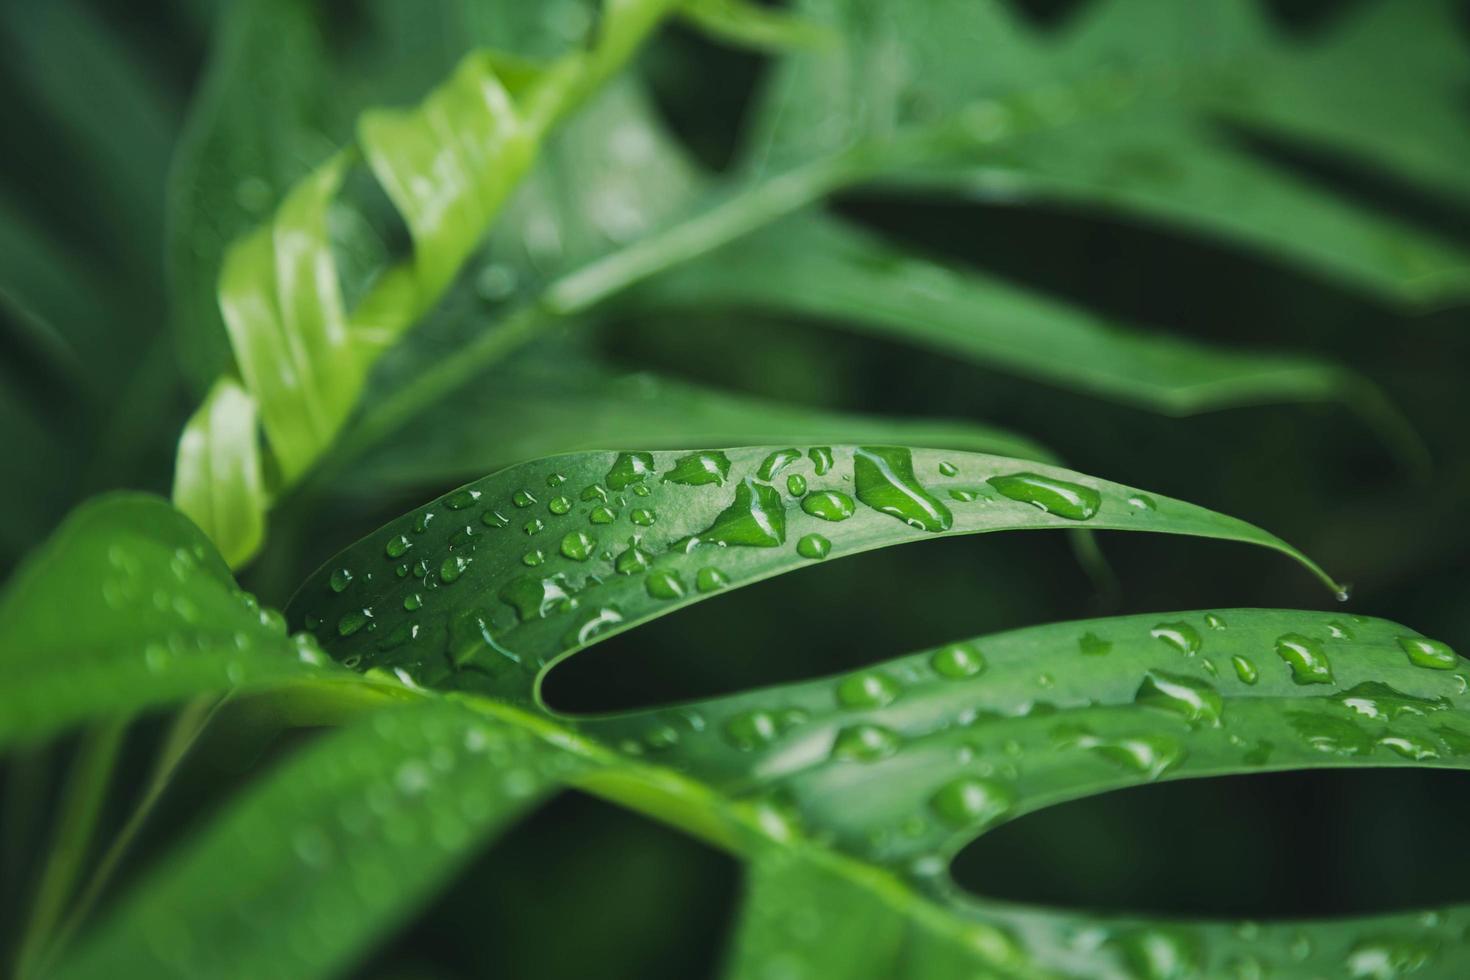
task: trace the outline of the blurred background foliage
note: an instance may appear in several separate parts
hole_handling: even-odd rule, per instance
[[[554,330],[515,357],[569,401],[578,397],[573,360],[605,375],[644,371],[812,409],[993,424],[1032,438],[1078,470],[1197,502],[1278,532],[1355,586],[1351,606],[1469,649],[1470,330],[1464,305],[1408,311],[1383,296],[1277,264],[1232,244],[1084,208],[867,190],[833,198],[829,212],[961,268],[977,268],[1141,328],[1233,348],[1322,354],[1371,378],[1412,422],[1433,462],[1420,474],[1340,403],[1264,405],[1173,418],[804,317],[735,309],[636,311]],[[9,134],[0,173],[0,424],[4,440],[0,578],[82,498],[115,486],[169,491],[176,437],[221,354],[175,344],[170,318],[214,315],[176,279],[179,266],[217,261],[221,246],[269,208],[270,188],[234,187],[240,206],[192,256],[171,255],[170,207],[207,190],[207,166],[183,186],[169,164],[196,134],[220,59],[232,57],[227,22],[245,5],[182,0],[120,5],[99,0],[7,1],[0,11],[0,129]],[[557,670],[547,689],[554,706],[585,711],[638,706],[820,675],[962,636],[1095,614],[1231,606],[1320,608],[1331,601],[1304,574],[1250,548],[1150,535],[1103,537],[1116,585],[1087,575],[1060,535],[994,535],[885,550],[743,590],[606,642]],[[990,894],[1092,907],[1260,917],[1364,912],[1470,898],[1470,860],[1435,831],[1470,813],[1470,788],[1458,773],[1290,774],[1164,785],[1060,807],[990,834],[959,859],[960,880]],[[649,821],[570,793],[495,845],[365,969],[365,976],[701,976],[718,963],[740,877],[732,861]],[[452,17],[400,2],[250,3],[257,16],[281,18],[273,64],[244,105],[226,105],[227,124],[283,141],[258,145],[284,186],[345,139],[363,106],[417,99],[476,43],[477,15],[493,34],[489,0]],[[277,510],[267,549],[241,581],[274,606],[318,563],[380,522],[468,477],[422,463],[406,444],[435,435],[411,429]],[[716,174],[732,169],[770,61],[675,26],[662,31],[635,64],[661,118],[695,161]],[[284,734],[245,703],[215,725],[128,863],[135,869],[310,732]],[[1344,196],[1470,249],[1470,208],[1302,147],[1235,130],[1240,147]],[[2,864],[8,886],[34,872],[26,843],[47,811],[17,802],[58,795],[67,743],[6,765]],[[1268,16],[1291,37],[1310,41],[1358,5],[1350,0],[1272,0]],[[422,425],[473,428],[510,447],[539,417],[499,415],[470,398]],[[1039,32],[1063,31],[1089,0],[1014,0]],[[120,778],[141,780],[162,726],[148,721],[128,736]],[[23,888],[6,887],[5,925],[24,921]],[[54,339],[40,311],[66,319],[76,357]],[[548,0],[544,16],[576,22],[578,5]],[[314,45],[330,53],[332,65],[304,63]],[[470,387],[500,391],[494,371]],[[1461,122],[1470,128],[1470,89],[1463,90]],[[1456,40],[1470,51],[1468,12]],[[1335,856],[1354,854],[1350,875]]]

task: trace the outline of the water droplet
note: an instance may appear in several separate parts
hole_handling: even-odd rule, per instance
[[[730,583],[728,577],[714,567],[708,566],[699,569],[696,576],[696,588],[699,593],[706,594],[714,592],[727,587]]]
[[[1181,762],[1186,754],[1178,741],[1166,735],[1145,735],[1102,738],[1085,731],[1058,732],[1060,744],[1083,749],[1125,770],[1138,773],[1151,781],[1158,778]]]
[[[410,612],[415,611],[422,607],[423,603],[422,595],[419,593],[411,593],[403,599],[403,609]]]
[[[1224,619],[1216,614],[1210,613],[1205,615],[1204,619],[1206,626],[1212,630],[1218,631],[1222,631],[1226,629],[1227,625]]]
[[[495,528],[503,528],[509,525],[509,519],[495,510],[488,510],[481,515],[481,520],[484,525]]]
[[[1092,656],[1104,655],[1110,652],[1112,645],[1111,641],[1102,639],[1092,632],[1088,632],[1079,638],[1079,648],[1082,654]]]
[[[1376,937],[1363,940],[1352,947],[1344,963],[1348,974],[1353,980],[1394,980],[1422,970],[1434,964],[1439,952],[1438,944],[1429,937],[1403,936],[1399,937]]]
[[[556,488],[566,482],[567,478],[564,474],[558,473],[552,473],[546,477],[546,485],[550,488]]]
[[[1231,657],[1232,664],[1239,679],[1244,683],[1250,685],[1256,684],[1258,679],[1258,671],[1253,662],[1243,655],[1236,654]]]
[[[958,468],[952,463],[948,461],[941,461],[938,468],[941,475],[947,477],[952,477],[957,474]]]
[[[734,500],[728,508],[717,516],[709,528],[699,534],[699,538],[725,545],[768,547],[778,546],[785,541],[785,507],[777,491],[769,485],[747,478],[737,485]]]
[[[807,559],[818,560],[825,558],[831,551],[831,542],[821,534],[811,533],[804,536],[798,540],[796,549],[799,555]]]
[[[1135,695],[1136,703],[1178,714],[1190,722],[1218,726],[1223,708],[1223,698],[1210,683],[1195,678],[1151,669],[1146,674]]]
[[[836,734],[831,755],[835,758],[855,760],[865,762],[873,761],[890,756],[896,752],[901,741],[897,733],[890,729],[882,726],[862,724],[843,728]]]
[[[1339,621],[1332,621],[1327,624],[1330,637],[1336,639],[1343,639],[1350,640],[1354,638],[1352,630]]]
[[[809,450],[808,455],[813,464],[816,475],[821,476],[826,475],[833,465],[833,454],[830,447],[814,447]]]
[[[588,615],[572,630],[564,638],[564,642],[569,645],[584,645],[597,636],[623,621],[623,616],[615,607],[604,607]]]
[[[937,816],[952,826],[959,828],[969,828],[990,824],[1010,810],[1015,800],[1014,791],[1004,784],[992,780],[975,777],[963,777],[947,783],[931,797],[930,807]]]
[[[435,516],[433,511],[426,510],[418,513],[415,517],[412,528],[415,534],[424,534],[428,529]]]
[[[1407,656],[1409,661],[1416,666],[1430,669],[1445,670],[1452,670],[1460,663],[1457,654],[1446,644],[1440,641],[1420,636],[1402,636],[1397,639],[1397,643]]]
[[[1134,493],[1127,497],[1127,501],[1128,505],[1136,510],[1143,511],[1153,511],[1157,508],[1154,500],[1146,494],[1138,493]]]
[[[897,698],[901,690],[899,683],[887,674],[880,671],[867,671],[847,677],[838,684],[835,692],[837,701],[841,706],[849,708],[876,708],[885,706]]]
[[[614,567],[619,574],[630,575],[647,568],[651,562],[653,557],[650,553],[640,548],[635,540],[630,540],[629,547],[619,554],[615,560]]]
[[[547,506],[549,511],[558,516],[567,514],[571,508],[571,502],[566,496],[558,495],[550,500]]]
[[[812,493],[802,499],[801,506],[805,513],[823,520],[834,522],[846,520],[854,513],[855,505],[851,497],[841,491],[825,490]]]
[[[351,582],[353,577],[352,572],[348,569],[343,567],[332,570],[329,580],[329,585],[333,592],[342,594]]]
[[[560,603],[570,598],[574,591],[562,575],[544,577],[524,575],[511,580],[498,591],[498,597],[513,607],[522,621],[545,617]]]
[[[524,533],[529,536],[535,535],[544,529],[546,525],[540,518],[533,518],[523,526]]]
[[[570,532],[561,539],[560,550],[563,555],[576,561],[583,562],[590,558],[596,547],[596,540],[583,531]]]
[[[1344,756],[1369,754],[1373,747],[1373,740],[1357,725],[1344,719],[1308,712],[1290,712],[1289,717],[1292,726],[1308,745],[1319,751]]]
[[[1172,980],[1200,975],[1202,957],[1196,940],[1181,931],[1155,928],[1126,931],[1110,939],[1108,944],[1117,951],[1126,969],[1126,975],[1136,980]]]
[[[645,580],[645,589],[651,597],[659,599],[670,600],[683,597],[686,593],[685,585],[677,572],[672,570],[662,569],[650,573]]]
[[[533,567],[538,566],[544,562],[545,558],[544,552],[540,549],[534,549],[527,552],[523,555],[521,560],[523,564],[529,567]]]
[[[801,452],[794,448],[787,448],[774,451],[765,458],[758,468],[756,474],[759,479],[770,482],[785,468],[801,458]]]
[[[340,618],[337,625],[337,631],[340,636],[347,637],[356,633],[367,625],[372,616],[371,609],[351,610]]]
[[[482,493],[478,490],[464,488],[449,495],[444,501],[445,505],[452,510],[461,510],[469,507],[479,500]]]
[[[1425,739],[1411,735],[1397,735],[1389,734],[1378,738],[1378,744],[1390,749],[1399,755],[1417,761],[1425,761],[1439,758],[1438,748]]]
[[[1016,501],[1030,504],[1045,512],[1072,520],[1088,520],[1096,514],[1101,504],[1101,496],[1097,490],[1082,485],[1028,472],[991,477],[987,482],[1003,496]]]
[[[633,524],[646,527],[654,524],[656,520],[656,515],[652,510],[645,508],[635,508],[630,512],[629,517]]]
[[[723,485],[728,475],[731,464],[725,453],[716,451],[703,451],[690,454],[676,460],[672,469],[662,477],[663,481],[685,485]]]
[[[399,558],[412,547],[412,541],[405,535],[399,534],[389,540],[385,546],[385,552],[388,557],[394,559]]]
[[[458,580],[462,574],[471,563],[472,559],[463,555],[451,555],[442,562],[439,571],[440,578],[444,583],[449,584]]]
[[[1162,641],[1187,656],[1193,656],[1200,649],[1202,642],[1200,635],[1189,623],[1182,622],[1160,623],[1150,630],[1151,636]]]
[[[911,527],[931,532],[947,531],[953,524],[952,514],[945,505],[926,490],[914,477],[911,451],[900,447],[862,447],[854,452],[854,473],[855,491],[859,501],[880,512],[904,521]]]
[[[647,452],[633,452],[618,454],[604,481],[608,488],[614,491],[622,490],[634,484],[642,482],[655,468],[652,454]]]
[[[973,676],[983,671],[986,665],[984,658],[978,649],[967,643],[957,643],[941,648],[932,655],[930,663],[935,672],[944,678],[957,679]]]
[[[800,497],[807,492],[807,481],[801,474],[792,474],[788,476],[786,483],[788,494],[793,497]]]
[[[613,523],[616,518],[615,512],[610,508],[606,506],[597,506],[589,513],[589,523],[596,525],[605,525]]]
[[[1299,685],[1334,683],[1330,663],[1325,652],[1317,641],[1299,634],[1287,634],[1277,639],[1275,646],[1276,652],[1291,669],[1293,681]]]
[[[778,731],[775,719],[769,712],[761,710],[750,710],[731,717],[727,722],[724,730],[728,741],[736,748],[742,751],[750,751],[770,742],[777,736]]]

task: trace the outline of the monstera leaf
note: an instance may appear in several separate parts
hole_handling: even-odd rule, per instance
[[[943,266],[817,212],[824,197],[842,189],[895,184],[970,189],[977,168],[1035,198],[1059,193],[1184,222],[1396,295],[1449,298],[1462,278],[1464,256],[1428,235],[1342,202],[1213,132],[1224,123],[1279,129],[1321,107],[1234,111],[1237,84],[1264,63],[1294,92],[1309,90],[1314,63],[1232,4],[1187,15],[1165,3],[1110,2],[1055,37],[1037,37],[997,4],[934,4],[899,25],[852,2],[800,11],[807,30],[744,33],[792,43],[756,124],[747,167],[724,179],[700,172],[654,118],[635,82],[612,84],[577,118],[550,129],[592,93],[636,39],[668,11],[656,4],[618,6],[589,44],[548,63],[476,53],[412,112],[366,109],[358,119],[357,143],[371,170],[353,191],[348,150],[287,191],[265,182],[281,203],[271,224],[232,249],[217,288],[236,362],[268,439],[269,463],[250,462],[255,444],[232,443],[233,473],[263,468],[279,484],[259,503],[241,486],[228,496],[249,513],[210,512],[194,506],[203,477],[181,457],[179,499],[240,565],[260,545],[266,503],[305,477],[324,484],[441,405],[460,402],[471,380],[497,386],[508,353],[546,340],[567,324],[601,324],[624,312],[756,307],[896,339],[1099,396],[1176,414],[1267,402],[1337,400],[1353,406],[1415,463],[1424,458],[1417,438],[1372,384],[1331,361],[1300,355],[1229,351],[1157,336],[973,271]],[[192,159],[220,166],[236,157],[232,100],[246,99],[276,50],[264,36],[274,19],[242,17],[232,55],[200,117]],[[1441,152],[1433,125],[1416,131],[1423,148],[1409,154],[1316,122],[1318,141],[1334,140],[1454,190],[1451,171],[1411,165]],[[544,55],[553,47],[541,22],[466,34]],[[444,128],[477,134],[455,155],[453,179],[431,169]],[[193,265],[214,246],[206,233],[178,278],[193,295],[213,295],[216,283]],[[220,345],[208,317],[199,315],[185,333],[186,349]],[[719,3],[690,10],[696,23],[729,27]],[[970,72],[969,36],[991,47],[985,70]],[[1142,170],[1142,191],[1117,192],[1117,171]],[[1409,19],[1389,26],[1412,36],[1434,28]],[[239,208],[214,192],[239,229],[249,227]],[[191,439],[207,439],[210,415],[199,414]],[[424,321],[414,344],[396,344],[406,329]],[[678,437],[684,445],[708,444],[694,428]],[[1237,192],[1264,206],[1246,213],[1235,202]],[[408,255],[393,252],[394,235],[412,242]],[[501,95],[479,103],[491,78]],[[1452,62],[1426,78],[1454,78]],[[1162,154],[1168,166],[1136,166]],[[1154,171],[1188,170],[1176,181]]]
[[[1097,916],[1003,903],[965,893],[949,877],[950,858],[978,834],[1058,802],[1156,781],[1260,771],[1353,766],[1466,766],[1470,735],[1464,663],[1445,645],[1390,622],[1346,614],[1227,608],[1059,623],[949,643],[847,673],[684,704],[590,717],[560,715],[543,704],[539,684],[565,658],[607,636],[756,580],[875,547],[949,534],[1084,526],[1222,538],[1280,551],[1331,583],[1308,559],[1265,531],[1202,508],[1030,461],[889,446],[791,446],[718,451],[591,453],[545,459],[491,475],[412,512],[335,557],[303,585],[287,613],[310,631],[289,642],[274,616],[241,598],[197,531],[160,501],[125,497],[92,505],[37,557],[1,606],[7,653],[33,677],[9,706],[83,671],[110,671],[61,724],[240,683],[352,701],[363,717],[285,764],[156,868],[59,962],[59,976],[92,976],[105,964],[173,976],[208,976],[240,970],[328,976],[360,958],[376,936],[420,902],[458,860],[561,784],[597,794],[707,839],[748,861],[751,875],[728,975],[827,977],[1215,976],[1243,970],[1384,975],[1413,968],[1463,969],[1464,908],[1322,922],[1236,923]],[[127,643],[89,641],[91,619],[125,615],[135,618]],[[70,589],[77,602],[64,619],[51,615],[50,589]],[[119,588],[162,598],[120,610]],[[230,650],[191,623],[219,621]],[[178,647],[167,657],[135,653],[155,642]],[[357,674],[325,662],[316,643]],[[181,587],[180,563],[200,570]]]

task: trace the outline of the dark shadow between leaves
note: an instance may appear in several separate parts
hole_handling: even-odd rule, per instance
[[[1470,813],[1470,773],[1438,769],[1380,768],[1283,772],[1169,782],[1117,791],[1048,808],[996,828],[965,847],[952,863],[956,882],[983,897],[1038,905],[1118,914],[1131,913],[1188,918],[1239,917],[1262,920],[1361,915],[1441,906],[1470,900],[1470,854],[1453,843],[1454,830]]]

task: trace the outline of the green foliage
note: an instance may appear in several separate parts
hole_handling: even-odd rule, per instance
[[[637,813],[727,852],[746,877],[720,969],[729,978],[1461,976],[1470,905],[1271,921],[1032,906],[969,892],[950,864],[978,836],[1045,808],[1157,782],[1327,768],[1470,769],[1470,673],[1449,645],[1385,619],[1347,612],[1243,607],[1098,616],[1060,576],[1032,588],[1021,550],[914,559],[921,572],[837,577],[893,546],[1006,530],[1068,530],[1096,575],[1095,530],[1250,544],[1288,558],[1345,600],[1348,591],[1302,551],[1243,519],[1059,465],[1128,478],[1145,458],[1166,489],[1297,529],[1291,502],[1336,515],[1305,542],[1331,566],[1441,568],[1462,544],[1462,462],[1412,489],[1366,498],[1332,472],[1299,403],[1346,406],[1422,474],[1429,456],[1416,426],[1444,411],[1401,412],[1349,330],[1238,345],[1198,336],[1187,310],[1169,322],[994,270],[864,216],[871,202],[1091,212],[1200,239],[1370,301],[1423,309],[1466,300],[1470,254],[1422,208],[1388,208],[1315,161],[1330,157],[1450,209],[1467,203],[1466,56],[1447,2],[1369,1],[1299,37],[1247,0],[1091,0],[1046,29],[1001,0],[802,0],[783,10],[744,0],[559,0],[552,4],[256,1],[170,7],[159,31],[126,33],[85,0],[0,13],[8,130],[40,123],[0,182],[0,422],[8,472],[0,562],[33,548],[0,592],[0,747],[5,749],[0,930],[12,929],[18,977],[394,975],[374,954],[490,845],[567,788]],[[723,168],[696,158],[692,133],[733,128],[696,100],[693,121],[669,90],[723,64],[729,42],[761,52],[768,72]],[[793,641],[784,683],[760,676],[757,624],[700,616],[758,595],[777,628],[840,647],[874,607],[899,627],[905,656],[863,635],[840,673]],[[1194,539],[1188,565],[1148,565],[1167,598],[1250,579],[1270,602],[1300,585]],[[613,652],[581,653],[618,636],[640,707],[571,711],[546,691]],[[698,660],[728,649],[752,667],[737,690],[690,697],[636,657]],[[147,37],[213,34],[207,68],[161,64]],[[193,811],[180,788],[212,768],[251,777],[230,799]],[[1256,428],[1190,429],[1158,418],[1283,404]],[[929,639],[958,620],[1037,622],[1043,625]],[[862,585],[827,607],[802,591],[814,578]],[[1353,480],[1402,485],[1401,476],[1352,456]],[[1174,432],[1228,434],[1180,453]],[[1007,608],[1018,591],[1047,591],[1047,606]],[[677,918],[655,893],[616,897]],[[983,388],[984,421],[956,397]],[[179,708],[161,740],[148,716]],[[1427,593],[1464,586],[1441,572]]]

